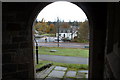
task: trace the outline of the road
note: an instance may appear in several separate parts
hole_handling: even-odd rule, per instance
[[[39,42],[46,42],[45,39],[46,38],[47,38],[47,42],[53,42],[55,37],[44,37],[42,38],[36,38],[36,41]]]
[[[59,42],[59,47],[63,47],[74,48],[85,48],[85,46],[89,46],[89,44],[81,43],[75,43],[65,42],[61,42],[60,44]],[[49,43],[38,43],[38,46],[51,47],[58,47],[58,43],[53,43],[47,42]]]
[[[36,40],[38,44],[38,46],[51,47],[58,47],[58,42],[54,42],[54,38],[56,37],[47,37],[47,42],[45,42],[45,37],[43,38],[36,38]],[[59,47],[63,47],[74,48],[85,48],[85,46],[89,46],[89,44],[87,43],[82,43],[68,42],[59,42]],[[36,44],[35,43],[35,45],[36,45]]]
[[[54,61],[55,62],[66,63],[79,64],[88,64],[88,58],[74,57],[67,56],[63,56],[51,55],[39,55],[39,59],[42,60]]]

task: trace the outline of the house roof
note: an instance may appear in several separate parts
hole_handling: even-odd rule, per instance
[[[73,32],[76,32],[78,28],[74,26],[73,26],[69,28],[59,28],[59,32],[61,33],[65,33],[68,32],[66,33],[71,32],[69,33]],[[57,31],[58,33],[58,30]]]

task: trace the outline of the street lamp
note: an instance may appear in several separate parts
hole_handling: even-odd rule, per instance
[[[34,36],[34,40],[36,43],[36,63],[38,64],[39,63],[38,60],[38,44],[35,38],[35,34]]]
[[[59,18],[57,16],[57,25],[58,35],[57,38],[58,36],[57,42],[58,40],[58,48],[59,46]]]

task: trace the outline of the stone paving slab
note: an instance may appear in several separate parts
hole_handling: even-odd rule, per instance
[[[76,78],[65,78],[62,80],[76,80]]]
[[[85,77],[88,78],[88,74],[85,74]]]
[[[57,66],[53,69],[58,70],[60,70],[64,71],[68,69],[65,67]]]
[[[76,71],[67,71],[67,73],[66,73],[65,77],[76,77]]]
[[[88,70],[80,70],[79,72],[78,70],[77,77],[78,78],[88,78]]]
[[[85,78],[85,74],[80,72],[78,72],[76,76],[76,78]]]
[[[58,71],[54,70],[47,76],[52,77],[63,78],[63,77],[65,73],[64,71]]]
[[[88,73],[88,70],[79,70],[81,71],[77,71],[83,73]]]
[[[51,66],[51,67],[44,70],[40,72],[36,73],[37,78],[41,80],[76,80],[77,77],[77,80],[81,80],[81,78],[89,78],[88,77],[88,70],[84,70],[74,71],[67,71],[67,68],[65,67],[56,66],[55,68],[55,66]],[[86,80],[88,79],[84,79]]]
[[[54,78],[52,77],[48,78],[48,77],[43,80],[62,80],[62,78]]]

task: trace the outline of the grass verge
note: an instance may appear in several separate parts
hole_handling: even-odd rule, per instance
[[[58,66],[67,67],[69,71],[70,70],[88,70],[88,65],[84,64],[73,64],[65,63],[61,63],[50,61],[40,61],[38,65],[34,66],[37,68],[40,68],[41,67],[48,63],[53,63],[54,66]]]
[[[89,55],[89,50],[87,49],[74,48],[70,48],[56,47],[40,47],[37,49],[39,49],[38,53],[40,54],[49,55],[54,55],[67,56],[81,57],[87,58]],[[49,52],[52,50],[58,50],[55,52]]]

